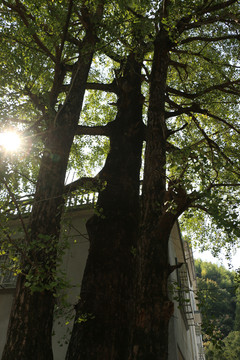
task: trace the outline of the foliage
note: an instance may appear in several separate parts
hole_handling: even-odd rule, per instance
[[[238,86],[239,68],[236,64],[238,59],[237,26],[234,21],[218,21],[218,17],[228,17],[228,11],[224,9],[215,10],[213,4],[206,6],[199,1],[182,3],[178,1],[170,2],[167,15],[162,18],[158,10],[158,4],[154,1],[134,2],[117,1],[109,3],[107,0],[102,25],[99,29],[99,43],[89,74],[89,82],[100,83],[113,81],[114,77],[119,77],[119,62],[123,61],[130,50],[140,54],[144,48],[144,76],[143,89],[148,87],[153,47],[152,40],[156,34],[156,22],[160,20],[173,43],[167,80],[166,115],[166,123],[169,129],[169,142],[171,149],[167,158],[167,174],[169,185],[177,183],[196,199],[182,219],[182,226],[193,240],[201,238],[216,254],[220,246],[236,241],[239,236],[238,226],[239,218],[235,200],[239,195],[239,188],[235,186],[239,172],[238,125]],[[38,170],[38,164],[43,145],[44,137],[39,135],[45,132],[51,121],[65,101],[67,92],[55,90],[54,76],[58,73],[57,59],[61,51],[61,64],[66,68],[62,83],[67,88],[70,83],[72,68],[78,56],[78,42],[83,38],[85,30],[79,19],[78,7],[73,7],[67,35],[63,48],[62,26],[67,16],[68,7],[66,1],[53,2],[43,1],[37,5],[33,1],[27,0],[18,8],[14,1],[1,5],[1,69],[3,81],[1,85],[1,128],[12,126],[17,127],[23,134],[26,145],[16,165],[20,174],[17,188],[25,182],[21,192],[33,194]],[[101,168],[109,148],[107,138],[75,137],[69,161],[69,171],[74,168],[75,176],[94,176],[97,169]],[[106,92],[89,90],[86,94],[79,124],[90,126],[103,125],[113,121],[117,108],[111,104],[116,101],[116,95],[110,92]],[[210,231],[216,240],[210,246],[206,236]],[[199,222],[198,232],[192,230],[191,220]],[[22,21],[20,10],[32,14]],[[238,5],[233,3],[229,11],[234,15]],[[209,214],[201,215],[202,210]],[[6,6],[12,11],[5,11]],[[97,6],[89,2],[89,6]],[[14,170],[15,182],[17,178]]]
[[[238,301],[235,295],[239,292],[236,280],[236,275],[234,271],[230,271],[221,266],[207,262],[204,262],[200,260],[195,261],[198,289],[198,299],[203,321],[202,328],[204,335],[204,342],[208,356],[211,352],[213,348],[223,347],[227,344],[225,341],[228,335],[232,333],[233,329],[237,330],[237,323],[236,321],[237,317]]]
[[[236,310],[235,315],[234,330],[236,331],[240,331],[240,292],[239,287],[236,292]]]
[[[87,1],[61,0],[57,1],[5,0],[0,3],[0,130],[14,129],[21,133],[23,146],[15,155],[8,155],[1,147],[0,182],[0,229],[3,239],[0,247],[17,246],[25,259],[20,270],[25,277],[25,287],[39,294],[45,290],[53,294],[60,283],[55,282],[58,244],[63,203],[66,199],[64,179],[78,177],[79,185],[73,185],[73,190],[84,188],[83,179],[88,176],[95,187],[94,177],[111,151],[111,130],[115,117],[122,115],[119,100],[121,91],[127,93],[124,75],[128,57],[132,55],[142,66],[142,100],[145,108],[144,113],[146,149],[144,158],[145,170],[143,177],[143,201],[148,201],[149,207],[142,206],[142,219],[148,218],[147,227],[153,225],[151,231],[161,233],[160,228],[169,215],[172,225],[182,214],[181,227],[192,240],[212,249],[216,254],[223,245],[229,251],[232,245],[237,243],[240,235],[240,221],[238,204],[240,182],[239,105],[240,84],[239,49],[239,1],[203,1],[107,0]],[[232,315],[234,308],[229,284],[233,284],[231,277],[221,270],[221,275],[225,280],[220,283],[215,270],[205,266],[205,271],[214,278],[200,280],[200,286],[205,286],[209,290],[199,295],[209,305],[209,312],[216,317],[220,331],[225,336],[233,324],[231,318],[220,317],[218,312],[225,310]],[[16,243],[6,220],[10,212],[20,219],[24,239]],[[29,227],[25,226],[24,211],[26,203],[31,204],[34,197],[33,208]],[[40,215],[43,211],[51,213],[42,225]],[[224,298],[214,309],[211,301]],[[137,129],[128,128],[127,136]],[[145,227],[139,224],[140,231]]]
[[[240,332],[238,331],[233,331],[229,333],[229,335],[224,339],[223,344],[224,344],[222,348],[221,349],[217,349],[213,344],[210,344],[207,350],[206,355],[206,359],[209,360],[216,360],[220,359],[223,360],[227,360],[231,359],[238,360],[240,355]]]

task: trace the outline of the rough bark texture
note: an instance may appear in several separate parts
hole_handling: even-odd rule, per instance
[[[61,214],[63,205],[63,197],[65,176],[69,154],[72,143],[78,123],[88,74],[92,59],[94,46],[93,41],[86,36],[87,51],[83,57],[79,57],[78,67],[73,77],[70,91],[64,105],[52,123],[50,131],[45,143],[45,148],[41,162],[35,198],[29,226],[29,235],[26,241],[28,248],[28,256],[32,263],[24,263],[24,272],[33,271],[37,277],[39,269],[44,274],[39,280],[40,285],[48,285],[53,279],[56,261],[56,244],[59,238]],[[51,342],[54,301],[54,291],[45,290],[32,293],[25,285],[25,277],[21,276],[18,281],[16,295],[11,314],[6,343],[3,354],[2,360],[53,360]]]
[[[98,212],[87,223],[90,241],[90,249],[81,289],[81,299],[76,308],[76,316],[71,339],[66,359],[77,360],[103,360],[120,360],[127,359],[129,346],[129,323],[132,316],[133,304],[133,268],[135,260],[135,252],[138,233],[139,209],[139,177],[141,162],[142,142],[143,136],[142,109],[143,99],[141,93],[141,65],[135,60],[134,56],[130,55],[124,67],[122,78],[118,78],[118,113],[116,119],[110,125],[110,151],[100,176],[107,182],[105,188],[100,192],[97,207]]]
[[[169,320],[173,312],[173,305],[168,298],[167,281],[169,273],[168,254],[168,242],[171,230],[175,220],[175,215],[165,212],[164,206],[166,191],[166,146],[168,133],[165,121],[165,95],[167,74],[169,62],[169,51],[170,43],[166,33],[163,28],[157,35],[154,46],[154,55],[152,67],[146,144],[145,163],[143,187],[143,202],[140,240],[138,250],[139,261],[137,275],[137,281],[136,300],[137,304],[136,315],[136,325],[133,338],[132,352],[130,356],[130,360],[167,360],[168,342],[168,326]]]

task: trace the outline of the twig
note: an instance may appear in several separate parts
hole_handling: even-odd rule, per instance
[[[2,179],[3,182],[8,192],[12,198],[13,201],[15,205],[21,222],[27,241],[29,241],[29,239],[28,232],[23,219],[20,208],[19,208],[17,200],[15,196],[8,185],[4,179]]]

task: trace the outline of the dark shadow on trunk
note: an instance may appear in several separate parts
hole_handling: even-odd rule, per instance
[[[133,333],[131,354],[129,360],[168,360],[168,328],[169,320],[173,312],[173,304],[168,297],[168,278],[169,274],[168,243],[172,227],[176,218],[171,212],[167,212],[164,205],[166,196],[166,156],[168,131],[165,120],[165,101],[167,74],[169,63],[169,54],[170,42],[166,31],[162,28],[157,35],[154,44],[154,54],[152,66],[149,101],[148,120],[146,135],[146,146],[143,187],[142,204],[141,229],[137,252],[138,264],[136,275],[136,304],[135,327]]]
[[[100,192],[95,215],[88,221],[87,225],[90,241],[90,249],[81,289],[81,299],[76,307],[76,317],[66,359],[103,360],[122,360],[128,358],[130,322],[132,318],[134,304],[133,291],[134,285],[133,280],[136,246],[138,235],[139,211],[139,182],[144,127],[142,120],[142,112],[143,98],[141,94],[141,64],[136,61],[134,55],[130,55],[123,67],[123,76],[117,79],[118,89],[118,113],[115,120],[110,125],[110,150],[104,167],[100,175],[105,181],[105,188]]]

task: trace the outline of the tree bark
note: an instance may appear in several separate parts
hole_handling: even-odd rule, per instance
[[[144,176],[143,184],[141,229],[140,240],[137,251],[138,257],[138,266],[136,284],[137,284],[136,293],[136,319],[135,328],[133,334],[131,354],[129,359],[134,360],[167,360],[168,356],[168,326],[169,320],[173,312],[173,305],[168,296],[167,283],[169,272],[168,249],[168,243],[171,230],[176,218],[171,212],[167,212],[164,206],[166,194],[166,150],[168,133],[165,121],[165,95],[169,57],[170,42],[167,34],[165,30],[161,29],[156,37],[154,45],[154,55],[152,68],[146,141],[146,146]]]
[[[117,79],[118,93],[118,113],[115,120],[109,124],[110,142],[110,150],[104,167],[99,176],[105,181],[105,188],[100,192],[97,207],[97,213],[88,221],[87,226],[90,242],[90,249],[82,284],[80,300],[76,307],[76,317],[66,359],[70,360],[103,360],[123,360],[128,358],[129,342],[129,327],[134,306],[133,289],[133,278],[135,258],[135,252],[138,234],[139,210],[139,192],[142,145],[144,133],[144,126],[142,122],[142,110],[143,98],[141,94],[141,65],[132,54],[128,58],[123,71],[123,77]]]
[[[41,161],[34,203],[29,225],[29,235],[26,239],[28,257],[32,262],[23,264],[23,274],[18,278],[16,294],[11,313],[7,336],[7,340],[1,360],[53,360],[51,344],[55,289],[51,285],[55,278],[57,254],[57,244],[59,239],[61,215],[64,202],[63,198],[65,177],[69,154],[78,123],[84,95],[85,88],[94,50],[96,39],[86,35],[83,44],[83,54],[79,56],[78,67],[72,81],[71,88],[63,107],[51,123],[51,130],[45,142],[45,149]],[[26,285],[26,279],[30,274],[33,275],[33,281],[37,283],[37,290],[33,286],[31,291]],[[84,53],[84,45],[88,49]]]

